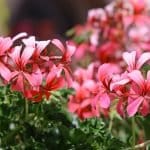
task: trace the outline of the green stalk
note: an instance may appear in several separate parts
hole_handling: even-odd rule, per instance
[[[134,149],[137,150],[142,149],[148,146],[149,144],[150,146],[150,140],[147,140],[149,141],[145,141],[144,143],[141,143],[137,145],[135,145]],[[128,149],[124,149],[127,150],[132,150],[132,148],[126,148]]]
[[[136,127],[135,122],[135,118],[133,116],[131,120],[132,124],[132,150],[135,150],[135,144],[136,140],[135,142],[136,138],[135,135],[136,137],[135,133],[135,129]]]
[[[111,132],[113,124],[113,115],[110,119],[109,127],[108,128],[109,132]]]
[[[27,99],[25,99],[25,118],[27,121],[29,110],[29,104]]]

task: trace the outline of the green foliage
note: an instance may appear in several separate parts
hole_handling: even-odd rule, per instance
[[[78,44],[82,44],[80,43],[87,42],[88,41],[91,34],[91,32],[90,31],[82,33],[82,35],[77,36],[79,35],[73,37],[73,41],[74,41]]]
[[[89,40],[89,38],[92,33],[92,31],[88,30],[83,32],[79,35],[75,35],[75,29],[73,28],[71,29],[66,32],[66,36],[72,38],[72,39],[75,43],[80,44],[84,42],[88,42]]]
[[[70,29],[66,32],[66,36],[69,37],[73,36],[74,34],[75,36],[75,30],[76,29],[72,28]]]
[[[59,150],[57,149],[66,150],[84,150],[82,149],[91,150],[120,150],[125,148],[124,143],[114,137],[107,129],[106,125],[102,119],[98,118],[89,119],[84,121],[79,120],[76,116],[71,115],[66,108],[67,96],[73,93],[73,89],[62,89],[58,91],[52,92],[51,100],[44,100],[39,103],[35,103],[28,101],[28,114],[26,114],[25,99],[19,93],[15,92],[11,92],[8,87],[1,87],[0,90],[0,148],[6,149],[19,150]]]
[[[91,147],[91,149],[96,150],[100,149],[105,150],[120,150],[125,148],[126,147],[124,143],[114,137],[113,136],[107,129],[107,127],[103,120],[99,118],[92,118],[94,119],[89,119],[82,122],[81,121],[80,128],[86,135],[86,139],[85,140]]]
[[[142,67],[142,69],[141,70],[146,72],[147,73],[150,69],[150,65],[146,64]]]

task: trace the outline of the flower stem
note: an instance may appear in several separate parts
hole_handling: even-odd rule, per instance
[[[28,100],[25,99],[25,119],[27,120],[28,115],[29,111],[29,107]]]
[[[111,117],[109,124],[108,130],[110,131],[108,132],[111,132],[113,124],[113,117]]]
[[[136,150],[141,149],[149,145],[150,145],[150,140],[148,140],[143,143],[136,145],[135,145],[134,149]],[[134,148],[126,148],[128,149],[124,149],[127,150],[132,150]]]
[[[133,116],[131,120],[132,124],[132,150],[135,150],[135,141],[136,143],[135,139],[136,141],[135,136],[136,136],[135,133],[135,118]]]

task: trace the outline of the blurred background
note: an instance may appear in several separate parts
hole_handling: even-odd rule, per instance
[[[37,39],[44,40],[51,38],[64,38],[65,36],[65,32],[72,27],[77,24],[81,24],[85,22],[87,15],[87,11],[92,8],[96,8],[103,7],[111,0],[75,0],[77,1],[69,0],[17,0],[0,0],[0,11],[1,9],[0,18],[0,35],[9,35],[13,36],[17,34],[19,32],[26,32],[31,35],[34,35],[39,38]]]

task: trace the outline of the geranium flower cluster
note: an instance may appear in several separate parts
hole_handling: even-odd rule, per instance
[[[5,85],[10,84],[12,90],[18,91],[22,93],[26,98],[35,102],[41,101],[43,97],[48,99],[52,91],[65,86],[69,86],[71,83],[70,71],[69,64],[71,60],[71,57],[75,50],[75,47],[70,43],[66,43],[66,47],[58,40],[56,39],[44,41],[36,41],[35,36],[29,36],[25,33],[21,33],[16,36],[12,38],[8,37],[0,37],[0,73],[1,83]],[[58,53],[55,52],[58,51]]]
[[[123,60],[125,64],[126,62],[126,66],[122,67],[121,65],[113,63],[105,63],[101,65],[98,63],[93,63],[89,65],[87,69],[78,68],[74,73],[75,80],[72,84],[76,92],[75,95],[71,96],[68,105],[69,111],[76,114],[82,119],[101,116],[99,115],[102,114],[107,116],[110,108],[114,100],[116,104],[116,109],[119,114],[123,117],[127,116],[131,117],[138,113],[144,116],[148,115],[150,112],[150,71],[148,71],[143,68],[150,59],[150,52],[146,52],[140,55],[135,51],[131,52],[123,52]]]
[[[77,45],[77,50],[75,54],[76,58],[82,58],[88,54],[93,55],[93,57],[97,57],[102,63],[109,62],[115,62],[120,61],[122,54],[125,50],[132,51],[130,50],[135,50],[139,53],[150,50],[150,21],[148,0],[116,0],[109,4],[104,9],[100,8],[90,10],[88,13],[88,17],[86,23],[83,25],[78,25],[72,30],[71,34],[73,38],[72,39]]]

